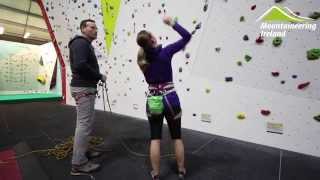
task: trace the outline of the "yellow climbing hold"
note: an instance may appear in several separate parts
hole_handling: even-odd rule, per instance
[[[46,85],[46,79],[44,75],[38,75],[37,80],[38,82],[44,85],[45,83]]]
[[[245,113],[242,112],[237,114],[237,118],[240,120],[244,120],[246,117]]]

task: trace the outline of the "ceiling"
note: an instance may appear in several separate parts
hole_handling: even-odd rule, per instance
[[[42,16],[41,10],[36,0],[0,0],[0,26],[4,27],[4,34],[0,35],[0,39],[4,40],[34,44],[43,44],[51,41],[46,24]],[[29,38],[24,38],[25,33],[29,32],[30,34]]]

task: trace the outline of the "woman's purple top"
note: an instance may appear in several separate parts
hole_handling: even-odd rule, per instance
[[[146,58],[150,61],[150,64],[144,74],[146,80],[148,84],[160,84],[168,82],[172,82],[173,80],[171,61],[174,54],[184,48],[191,38],[191,34],[185,29],[177,23],[173,26],[173,29],[177,31],[182,37],[183,38],[163,48],[161,44],[159,46],[155,48],[145,49],[146,54]]]

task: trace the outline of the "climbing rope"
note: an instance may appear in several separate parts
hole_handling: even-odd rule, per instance
[[[37,153],[38,153],[42,154],[46,156],[50,156],[54,157],[58,160],[60,160],[64,159],[70,155],[71,154],[72,154],[74,139],[73,137],[70,137],[63,141],[61,143],[57,144],[52,148],[48,149],[38,150],[31,151],[23,154],[11,157],[4,160],[0,160],[0,165],[3,164],[8,164],[10,161],[20,159],[32,154]],[[89,149],[91,149],[103,143],[103,141],[104,141],[102,137],[92,137],[89,142]]]

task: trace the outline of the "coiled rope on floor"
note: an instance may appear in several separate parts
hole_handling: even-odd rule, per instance
[[[0,165],[3,164],[7,164],[11,162],[9,161],[20,159],[32,154],[37,153],[43,154],[43,155],[47,156],[51,156],[57,159],[57,160],[61,160],[66,158],[71,154],[72,154],[74,139],[74,137],[72,136],[70,137],[69,137],[65,140],[58,144],[57,144],[52,148],[40,150],[36,150],[32,151],[19,155],[14,156],[3,160],[0,159]],[[100,137],[92,136],[89,142],[89,150],[91,147],[91,149],[103,143],[104,141],[102,137]]]

